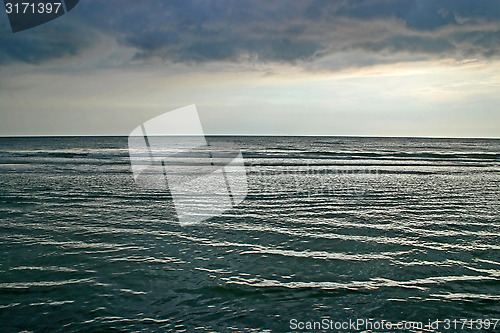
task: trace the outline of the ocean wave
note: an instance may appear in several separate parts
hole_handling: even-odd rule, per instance
[[[242,285],[260,288],[275,288],[298,289],[307,289],[314,288],[335,290],[337,289],[360,290],[371,290],[386,287],[392,287],[424,290],[428,289],[428,285],[437,284],[443,284],[452,282],[477,281],[498,280],[494,277],[488,276],[480,276],[465,275],[461,276],[440,276],[417,279],[412,280],[400,281],[379,277],[364,281],[337,282],[321,281],[296,281],[286,282],[262,278],[255,278],[247,279],[240,277],[220,278],[228,284]]]
[[[21,282],[6,282],[0,283],[0,289],[27,289],[35,287],[57,287],[72,284],[92,283],[94,279],[88,278],[82,279],[73,279],[58,281],[43,281]]]
[[[262,158],[285,159],[365,159],[410,160],[491,160],[495,161],[500,160],[500,154],[496,153],[464,153],[458,152],[452,153],[430,152],[364,152],[320,151],[305,151],[298,153],[292,150],[289,154],[266,152],[256,152],[246,151],[244,157],[257,159]]]

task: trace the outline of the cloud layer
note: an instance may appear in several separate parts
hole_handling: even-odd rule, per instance
[[[380,63],[447,58],[462,60],[469,58],[498,58],[500,51],[500,2],[493,0],[476,1],[472,0],[381,0],[335,1],[313,0],[290,1],[286,0],[265,1],[255,0],[225,1],[164,1],[160,0],[140,1],[131,0],[111,1],[88,0],[83,2],[70,13],[48,24],[21,33],[11,34],[5,16],[0,28],[0,64],[19,62],[37,64],[56,59],[76,57],[105,38],[114,40],[116,44],[135,51],[126,61],[148,61],[159,59],[164,62],[197,64],[216,63],[255,64],[284,63],[325,70],[363,66]]]

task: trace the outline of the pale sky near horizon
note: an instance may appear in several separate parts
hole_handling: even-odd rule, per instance
[[[0,136],[21,135],[127,135],[138,125],[159,114],[196,103],[206,134],[327,135],[466,137],[500,137],[500,1],[438,1],[424,0],[320,1],[316,0],[292,1],[114,1],[84,0],[64,16],[38,27],[12,34],[6,13],[0,14]]]

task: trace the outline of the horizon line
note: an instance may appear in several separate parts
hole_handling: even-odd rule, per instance
[[[372,135],[305,135],[283,134],[208,134],[200,135],[187,134],[183,135],[151,135],[154,136],[163,136],[176,137],[174,136],[182,137],[187,136],[224,137],[327,137],[360,138],[398,138],[431,139],[487,139],[498,140],[500,137],[463,137],[441,136],[394,136]],[[54,137],[52,138],[75,137],[128,137],[131,135],[72,135],[65,134],[61,135],[16,135],[0,136],[1,139],[8,138],[47,138]]]

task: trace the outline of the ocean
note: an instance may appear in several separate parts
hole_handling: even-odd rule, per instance
[[[129,159],[127,137],[33,137],[0,139],[0,322],[2,332],[128,332],[149,331],[210,332],[366,331],[450,332],[459,331],[500,331],[500,248],[500,139],[374,138],[338,137],[208,137],[210,143],[230,143],[241,149],[246,171],[248,191],[245,199],[231,209],[196,225],[182,226],[178,223],[170,194],[164,190],[143,189],[135,184]],[[425,327],[383,328],[381,323],[422,323]]]

